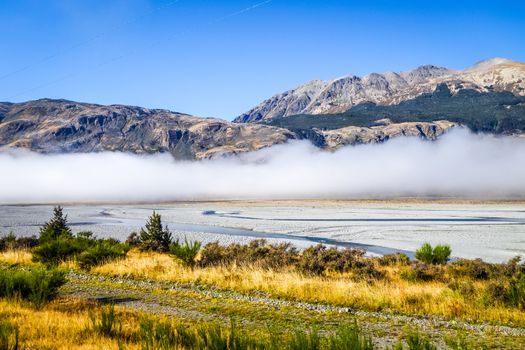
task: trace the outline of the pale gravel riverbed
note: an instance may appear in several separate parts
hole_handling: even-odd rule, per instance
[[[412,252],[424,242],[450,244],[456,257],[479,258],[489,261],[505,261],[516,255],[525,256],[525,204],[521,202],[483,203],[453,203],[426,201],[414,202],[390,201],[364,202],[341,201],[233,202],[209,202],[127,205],[64,205],[74,231],[91,230],[99,236],[125,239],[130,232],[139,230],[153,209],[157,210],[178,238],[197,239],[206,242],[217,240],[223,243],[239,242],[244,243],[255,238],[265,237],[271,241],[290,241],[301,247],[322,242],[340,245],[352,243],[378,254],[399,250]],[[18,235],[38,234],[38,228],[51,216],[52,206],[31,206],[0,206],[0,233],[14,232]]]

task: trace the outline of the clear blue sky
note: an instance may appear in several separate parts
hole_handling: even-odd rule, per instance
[[[428,63],[461,69],[487,58],[504,57],[525,62],[525,1],[423,1],[273,0],[252,9],[248,8],[262,0],[213,1],[201,0],[119,0],[1,0],[0,9],[0,101],[20,101],[48,97],[106,104],[118,103],[170,109],[200,116],[214,116],[231,119],[272,95],[313,79],[328,79],[349,74],[404,70]]]

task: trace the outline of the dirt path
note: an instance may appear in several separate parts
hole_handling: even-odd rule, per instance
[[[408,326],[428,335],[443,346],[442,339],[444,334],[451,336],[464,335],[471,339],[488,339],[492,345],[508,344],[504,348],[525,348],[525,329],[507,326],[498,326],[457,321],[436,317],[427,317],[408,315],[393,315],[385,313],[357,311],[352,309],[319,304],[290,301],[272,298],[260,293],[252,295],[246,295],[230,291],[196,285],[182,284],[152,280],[102,276],[98,275],[70,273],[68,284],[62,289],[61,296],[109,302],[148,313],[175,317],[186,320],[228,322],[233,318],[244,325],[261,329],[271,327],[286,329],[297,327],[309,327],[314,323],[322,331],[328,331],[342,323],[357,320],[361,327],[378,339],[380,345],[389,345],[395,343]]]

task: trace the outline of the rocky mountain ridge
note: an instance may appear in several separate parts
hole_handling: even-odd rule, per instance
[[[382,105],[393,105],[433,91],[441,84],[446,84],[453,93],[466,89],[482,92],[493,91],[507,91],[519,96],[525,96],[525,64],[501,58],[496,58],[481,62],[463,71],[458,71],[431,65],[424,65],[410,71],[402,72],[389,72],[381,74],[374,73],[361,77],[352,75],[328,81],[316,80],[272,97],[246,113],[236,118],[235,122],[246,123],[264,121],[302,114],[313,115],[342,113],[359,104],[366,102],[370,102]]]
[[[62,100],[44,99],[22,103],[0,103],[0,149],[20,148],[42,153],[83,153],[109,151],[129,152],[139,154],[147,154],[163,152],[172,154],[175,159],[195,160],[252,151],[293,140],[307,139],[322,149],[333,150],[348,144],[381,142],[397,136],[415,136],[432,140],[458,124],[445,121],[404,123],[379,125],[371,127],[347,127],[336,130],[325,130],[314,128],[294,132],[285,128],[256,124],[239,124],[211,118],[201,118],[165,110],[118,105],[106,106]]]

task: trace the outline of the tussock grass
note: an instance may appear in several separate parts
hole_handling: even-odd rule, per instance
[[[511,324],[525,326],[525,313],[517,309],[509,308],[502,305],[489,305],[481,304],[487,281],[468,281],[473,288],[472,295],[464,295],[450,289],[446,282],[434,281],[408,281],[401,278],[398,267],[384,267],[384,271],[390,278],[376,281],[357,281],[351,274],[333,273],[323,276],[305,275],[290,269],[276,271],[255,266],[219,266],[203,268],[188,268],[164,254],[131,250],[125,259],[96,267],[91,271],[103,275],[155,279],[165,281],[213,286],[248,294],[256,292],[263,292],[272,297],[292,300],[324,303],[371,311],[381,311],[399,313],[440,316],[501,324]]]

